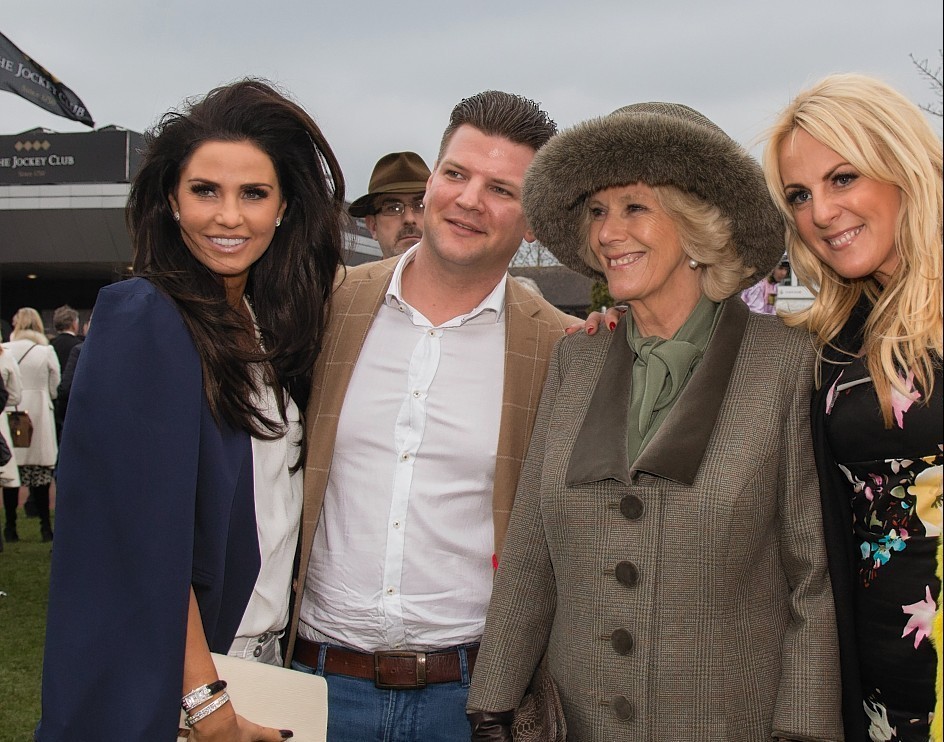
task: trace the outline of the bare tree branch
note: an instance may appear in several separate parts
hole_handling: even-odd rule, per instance
[[[546,247],[538,241],[530,243],[523,240],[511,262],[511,266],[516,267],[536,267],[556,265],[560,265],[560,263]]]
[[[942,112],[942,97],[944,97],[944,93],[942,93],[942,65],[939,63],[936,70],[932,70],[927,59],[919,61],[910,53],[909,57],[920,73],[926,80],[938,99],[938,102],[927,105],[921,105],[920,107],[927,112],[935,116],[940,118],[944,117],[944,112]],[[939,57],[944,58],[944,50],[939,49]]]

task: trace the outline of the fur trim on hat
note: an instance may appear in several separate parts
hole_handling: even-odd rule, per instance
[[[608,116],[583,122],[556,136],[537,152],[524,181],[522,199],[528,222],[538,239],[567,267],[600,281],[602,274],[588,266],[580,256],[584,234],[585,201],[594,193],[605,188],[641,183],[651,186],[671,185],[695,195],[718,207],[731,221],[734,242],[745,265],[755,270],[742,284],[743,289],[762,279],[776,266],[784,251],[784,223],[767,190],[760,165],[739,145],[697,111],[678,104],[646,103],[623,107]]]

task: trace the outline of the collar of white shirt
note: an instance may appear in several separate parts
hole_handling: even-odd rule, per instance
[[[454,318],[438,326],[451,327],[459,326],[472,320],[500,322],[504,314],[507,271],[490,293],[474,308],[468,313]],[[422,318],[422,324],[433,326],[424,316],[404,299],[402,293],[402,275],[407,265],[414,260],[416,252],[421,243],[417,243],[402,255],[396,266],[384,301],[387,306],[402,309],[409,314],[415,325],[418,318]]]

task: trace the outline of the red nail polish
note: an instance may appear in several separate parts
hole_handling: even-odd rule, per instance
[[[611,331],[615,329],[616,325],[616,322],[610,321],[608,324],[608,326]]]

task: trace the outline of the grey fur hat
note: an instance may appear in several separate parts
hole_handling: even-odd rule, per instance
[[[586,198],[602,189],[640,182],[652,186],[672,185],[717,206],[732,222],[733,240],[744,263],[755,270],[741,285],[743,289],[763,279],[777,264],[784,251],[784,223],[767,190],[761,167],[754,158],[702,114],[682,104],[651,102],[625,106],[607,116],[583,122],[551,139],[536,155],[525,177],[522,198],[529,225],[539,240],[567,267],[598,280],[604,276],[586,264],[580,255],[586,233],[583,224]]]

